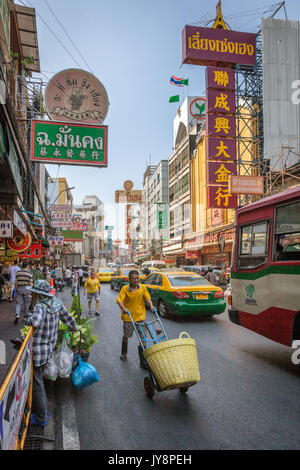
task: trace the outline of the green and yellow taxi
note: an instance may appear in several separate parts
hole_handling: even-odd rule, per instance
[[[166,317],[178,315],[211,316],[223,313],[226,308],[226,302],[222,288],[215,286],[203,277],[196,274],[178,270],[165,270],[150,274],[142,281],[147,287],[153,303],[161,317]]]
[[[111,275],[112,277],[115,273],[113,269],[111,268],[99,268],[98,271],[97,275],[100,282],[110,282],[111,280]]]
[[[110,284],[111,288],[112,289],[116,289],[120,291],[123,286],[127,284],[129,284],[129,280],[128,275],[129,277],[129,272],[133,270],[137,270],[139,272],[140,278],[141,281],[145,279],[145,275],[140,269],[132,268],[121,268],[117,270],[117,271],[111,278]]]

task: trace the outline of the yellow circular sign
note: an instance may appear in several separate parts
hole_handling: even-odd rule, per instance
[[[128,191],[132,189],[134,185],[132,181],[128,180],[127,179],[124,183],[124,189]]]
[[[30,235],[27,231],[25,236],[21,232],[17,231],[14,231],[14,236],[13,238],[8,240],[7,243],[10,249],[16,252],[22,252],[26,250],[31,244],[31,237]]]

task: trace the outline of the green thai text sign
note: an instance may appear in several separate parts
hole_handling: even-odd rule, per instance
[[[168,228],[168,204],[166,203],[157,203],[156,208],[157,206],[157,218],[156,216],[157,224],[157,229],[160,230]]]
[[[31,143],[31,160],[45,163],[49,163],[88,166],[96,166],[107,167],[107,126],[102,126],[52,121],[32,120]]]

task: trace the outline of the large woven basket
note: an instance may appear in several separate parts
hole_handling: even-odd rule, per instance
[[[144,350],[144,355],[157,381],[159,386],[162,390],[178,388],[181,386],[187,386],[192,385],[200,381],[200,374],[195,340],[190,338],[189,334],[185,332],[182,332],[178,339],[170,340],[154,345]],[[188,337],[183,338],[183,334]]]

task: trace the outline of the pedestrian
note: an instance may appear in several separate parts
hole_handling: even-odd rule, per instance
[[[65,307],[61,300],[54,297],[50,292],[51,287],[47,281],[41,280],[37,280],[32,287],[26,289],[32,293],[32,300],[33,310],[27,317],[25,323],[29,326],[33,326],[35,330],[33,337],[32,349],[33,357],[33,381],[32,410],[30,424],[46,426],[49,420],[48,403],[43,376],[44,369],[51,356],[57,341],[59,321],[60,320],[68,326],[71,331],[76,331],[77,327],[75,320]]]
[[[78,272],[79,280],[79,285],[82,286],[83,286],[83,271],[81,267],[76,271]]]
[[[36,266],[32,265],[33,282],[33,283],[38,279],[42,279],[43,277],[43,275],[40,269],[40,265],[38,262]]]
[[[132,337],[134,329],[133,325],[127,312],[129,310],[132,318],[135,323],[139,323],[145,321],[146,317],[145,300],[153,313],[154,309],[148,290],[145,285],[139,283],[139,273],[136,269],[129,272],[129,285],[123,286],[116,300],[121,310],[121,319],[123,322],[123,334],[120,359],[124,361],[127,359],[128,343],[128,338]],[[141,368],[146,366],[142,348],[139,344],[138,351]],[[142,339],[142,333],[138,327],[137,329],[140,336]],[[143,329],[145,336],[147,336],[147,332],[145,328]],[[143,345],[145,346],[144,340]]]
[[[42,269],[43,279],[47,281],[49,280],[47,278],[48,274],[48,268],[46,264],[45,263]]]
[[[72,284],[72,279],[71,281],[72,276],[72,272],[68,266],[67,269],[65,271],[65,278],[67,286],[70,287]]]
[[[28,314],[31,301],[31,297],[30,292],[25,287],[32,286],[33,282],[33,274],[29,270],[29,265],[27,261],[24,261],[22,265],[22,269],[17,272],[16,277],[15,283],[16,287],[16,311],[15,324],[17,324],[19,319],[22,306],[24,305],[24,319]]]
[[[20,267],[18,266],[18,262],[19,261],[15,260],[13,265],[9,267],[9,273],[10,279],[9,277],[10,285],[10,296],[9,301],[12,302],[12,299],[15,286],[16,273],[20,270]]]
[[[51,277],[52,281],[53,279],[53,284],[56,289],[56,273],[55,266],[52,266],[51,269],[51,273],[50,271]]]
[[[2,273],[2,266],[0,266],[0,300],[2,300],[2,290],[5,285],[5,281],[4,277]]]
[[[84,295],[86,295],[86,290],[87,292],[88,306],[89,312],[88,310],[88,314],[92,314],[91,310],[92,306],[92,302],[94,298],[96,305],[96,310],[95,315],[99,316],[101,314],[99,313],[100,295],[101,291],[100,282],[94,271],[92,271],[91,274],[86,281],[84,285]]]
[[[217,280],[212,268],[210,267],[209,266],[207,275],[206,277],[208,281],[214,285],[217,285]]]

